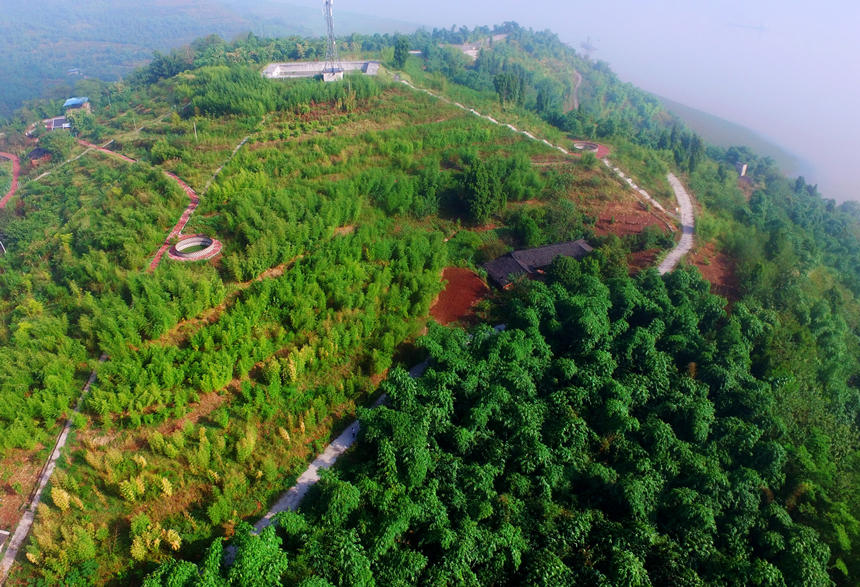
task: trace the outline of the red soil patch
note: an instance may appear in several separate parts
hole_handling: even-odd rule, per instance
[[[608,146],[602,144],[598,144],[598,149],[595,154],[597,158],[601,160],[605,158],[610,154],[611,150]]]
[[[11,449],[6,457],[0,461],[0,472],[4,473],[0,480],[0,529],[12,532],[17,525],[30,496],[35,488],[40,473],[44,465],[44,459],[39,456],[39,448],[33,450]],[[11,475],[6,476],[9,471]]]
[[[445,325],[458,321],[472,315],[472,309],[475,304],[489,294],[489,288],[475,273],[467,269],[454,267],[450,267],[443,270],[442,279],[448,282],[429,312],[438,323]]]
[[[711,284],[711,291],[733,301],[740,298],[739,280],[735,274],[735,261],[725,254],[716,250],[714,243],[709,243],[688,255],[688,262],[696,266],[705,279]]]
[[[4,208],[9,200],[14,196],[18,186],[18,180],[20,172],[20,162],[17,156],[8,153],[0,152],[0,157],[8,159],[12,162],[12,179],[9,191],[0,199],[0,209]]]
[[[200,397],[200,401],[193,405],[188,413],[182,418],[170,420],[161,425],[158,430],[163,434],[170,434],[175,431],[183,428],[188,421],[196,425],[200,419],[209,415],[224,403],[229,394],[225,393],[211,392]]]
[[[744,194],[746,201],[749,201],[755,189],[755,185],[749,177],[741,177],[738,181],[738,186]]]
[[[631,275],[635,274],[644,269],[654,266],[659,249],[650,249],[633,253],[628,256],[628,261],[629,271]]]
[[[639,233],[649,226],[656,226],[665,232],[666,224],[653,214],[645,209],[637,202],[623,202],[615,201],[606,204],[597,215],[598,219],[594,228],[597,235],[602,236],[613,234],[620,236]]]

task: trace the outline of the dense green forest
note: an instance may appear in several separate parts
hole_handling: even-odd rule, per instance
[[[773,386],[750,373],[751,355],[766,327],[743,303],[736,304],[730,317],[699,275],[682,269],[661,280],[652,269],[631,280],[623,268],[558,258],[547,284],[527,283],[506,301],[507,328],[499,333],[484,325],[468,335],[463,330],[435,328],[420,344],[430,357],[430,369],[413,381],[403,369],[392,373],[382,387],[390,398],[387,406],[361,412],[362,428],[355,456],[340,472],[325,477],[314,500],[299,513],[279,514],[277,527],[255,538],[240,530],[236,562],[224,572],[218,565],[222,546],[216,542],[201,565],[169,563],[147,581],[151,584],[189,585],[262,578],[264,583],[356,585],[383,584],[527,584],[531,585],[634,584],[826,584],[829,552],[812,529],[792,519],[790,501],[801,476],[785,471],[789,450],[774,412]]]
[[[350,75],[344,84],[264,80],[258,70],[267,61],[317,57],[323,49],[317,40],[248,37],[229,43],[212,36],[156,58],[120,84],[87,83],[95,114],[75,117],[75,132],[139,161],[126,163],[52,134],[42,139],[55,155],[49,176],[30,182],[0,215],[0,234],[10,253],[0,257],[0,351],[0,456],[8,459],[49,445],[98,357],[107,356],[76,420],[77,432],[39,514],[18,579],[68,583],[141,582],[172,584],[384,584],[445,583],[632,584],[665,583],[856,584],[860,535],[859,477],[860,211],[827,201],[802,179],[788,180],[746,148],[710,148],[644,93],[617,79],[605,64],[584,60],[550,33],[536,33],[510,23],[494,28],[422,31],[408,37],[357,34],[346,40],[351,54],[376,57],[420,85],[569,147],[575,138],[597,139],[613,146],[612,159],[668,204],[667,171],[679,172],[698,200],[697,241],[731,255],[740,286],[735,300],[714,296],[694,268],[628,277],[628,254],[671,247],[671,236],[654,229],[622,238],[597,236],[593,209],[625,195],[626,187],[591,155],[575,159],[396,82],[386,70],[377,79]],[[524,283],[481,304],[481,317],[505,331],[435,327],[416,345],[447,264],[474,268],[508,250],[585,237],[597,248],[585,262],[556,261],[545,283]],[[247,527],[357,411],[363,423],[358,445],[303,506],[257,537]],[[204,233],[223,241],[222,257],[208,263],[163,262],[150,274],[148,263],[187,203],[186,195],[162,171],[175,172],[202,195],[185,233]],[[451,45],[484,38],[506,33],[471,62]],[[410,366],[430,356],[430,369],[414,381],[395,365]],[[750,181],[740,186],[733,167],[739,160],[750,164]],[[390,403],[374,410],[359,407],[383,390]],[[578,108],[571,107],[574,70],[582,75]],[[221,535],[236,545],[235,563],[225,562]],[[404,56],[403,39],[423,56]]]

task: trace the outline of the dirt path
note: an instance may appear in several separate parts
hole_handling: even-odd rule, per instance
[[[161,170],[165,175],[179,185],[189,198],[189,204],[156,253],[149,266],[148,270],[152,272],[158,266],[164,255],[171,247],[173,239],[180,236],[191,216],[199,204],[199,196],[189,185],[176,175],[166,170]],[[77,142],[91,150],[96,150],[130,163],[135,163],[136,160],[106,148],[111,141],[101,146],[94,145],[83,140]],[[235,148],[224,164],[217,169],[206,185],[206,190],[224,167],[249,140],[251,136],[246,136]]]
[[[664,259],[659,265],[658,270],[661,275],[672,271],[680,260],[690,251],[693,245],[694,223],[694,213],[691,198],[679,180],[675,175],[670,173],[667,177],[670,184],[674,192],[679,205],[680,211],[682,230],[681,238],[676,246]]]
[[[151,272],[157,267],[164,255],[170,247],[172,239],[179,236],[199,203],[199,197],[195,191],[186,183],[174,174],[165,170],[161,170],[165,175],[177,183],[183,190],[189,198],[190,203],[181,216],[155,255],[149,266],[148,270]],[[78,143],[86,147],[91,150],[96,150],[129,163],[134,163],[138,161],[119,153],[106,148],[106,146],[109,142],[102,146],[98,146],[79,139]]]
[[[150,273],[155,270],[164,255],[171,246],[171,240],[181,235],[182,231],[200,202],[196,192],[182,180],[174,174],[163,170],[165,175],[177,182],[189,198],[189,204],[174,227],[168,235],[162,245],[156,253],[149,266]]]
[[[303,498],[314,484],[320,480],[319,471],[331,468],[342,454],[355,443],[360,426],[357,419],[349,425],[309,466],[298,478],[295,485],[285,492],[266,514],[254,526],[256,532],[258,533],[270,525],[277,514],[284,511],[295,511]],[[411,377],[419,377],[427,368],[429,362],[426,361],[413,367],[410,371]],[[387,398],[384,394],[375,401],[374,406],[383,404]]]
[[[20,162],[18,157],[10,153],[0,152],[0,157],[8,159],[12,162],[12,182],[9,190],[0,200],[0,209],[4,208],[9,200],[13,197],[17,190],[18,186],[18,180],[20,173]]]
[[[84,387],[72,413],[67,420],[62,431],[57,440],[54,448],[39,477],[38,484],[27,509],[18,524],[9,542],[0,564],[0,585],[4,582],[13,564],[20,549],[32,526],[37,508],[41,500],[42,494],[56,467],[57,462],[66,443],[73,424],[74,416],[80,412],[83,400],[97,376],[97,371],[94,369]],[[107,355],[102,355],[99,361],[103,362],[107,359]]]
[[[578,92],[583,80],[581,73],[575,70],[574,69],[575,79],[575,83],[574,88],[572,94],[572,110],[577,110],[579,107],[579,101]]]

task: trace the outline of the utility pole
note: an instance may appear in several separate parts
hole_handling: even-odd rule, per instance
[[[333,19],[333,0],[324,0],[324,14],[326,19],[327,33],[327,40],[325,62],[323,70],[323,79],[327,81],[333,81],[338,78],[338,73],[342,77],[343,73],[343,69],[339,61],[337,43],[334,32]],[[325,74],[329,74],[328,80]]]

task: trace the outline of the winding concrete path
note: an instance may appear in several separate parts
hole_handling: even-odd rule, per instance
[[[575,79],[575,83],[572,94],[573,106],[572,110],[578,110],[579,106],[579,101],[578,92],[583,80],[581,73],[575,70],[574,69]]]
[[[399,80],[404,84],[413,89],[427,94],[497,125],[506,127],[514,132],[521,134],[534,141],[540,142],[569,156],[580,157],[583,153],[571,152],[563,147],[553,144],[546,139],[537,137],[529,131],[521,130],[510,124],[500,122],[488,115],[484,115],[472,108],[468,108],[443,96],[429,90],[417,87],[405,80]],[[654,206],[669,216],[674,216],[666,211],[664,207],[639,186],[620,169],[612,165],[608,158],[609,148],[602,144],[598,144],[596,155],[609,168],[632,187],[635,193],[643,198],[650,204]]]
[[[37,487],[25,512],[19,522],[0,561],[0,586],[4,583],[9,572],[25,539],[29,533],[33,523],[38,505],[41,503],[42,494],[56,467],[57,462],[66,444],[73,425],[73,419],[80,411],[83,400],[97,376],[97,371],[93,370],[88,380],[84,386],[72,413],[66,421],[64,427],[55,444],[54,448],[39,477]],[[102,355],[99,360],[100,364],[107,359],[107,355]]]
[[[20,173],[20,162],[18,157],[10,153],[0,152],[0,157],[8,159],[12,162],[12,179],[10,188],[4,196],[0,200],[0,209],[4,208],[9,200],[13,197],[17,190],[18,186],[18,180]]]
[[[342,454],[355,443],[360,426],[359,421],[355,420],[333,441],[321,453],[298,478],[295,485],[285,492],[266,514],[254,526],[255,532],[258,533],[270,525],[277,514],[284,511],[295,511],[304,497],[313,485],[319,481],[319,471],[331,468]],[[414,378],[419,377],[427,368],[429,362],[425,361],[411,368],[409,374]],[[386,401],[387,396],[383,393],[373,405],[378,406]]]
[[[679,205],[680,211],[682,234],[680,240],[676,246],[664,259],[657,268],[661,275],[665,274],[673,270],[681,259],[691,250],[694,242],[694,211],[692,201],[690,196],[678,178],[673,174],[669,173],[667,178],[674,192]]]

